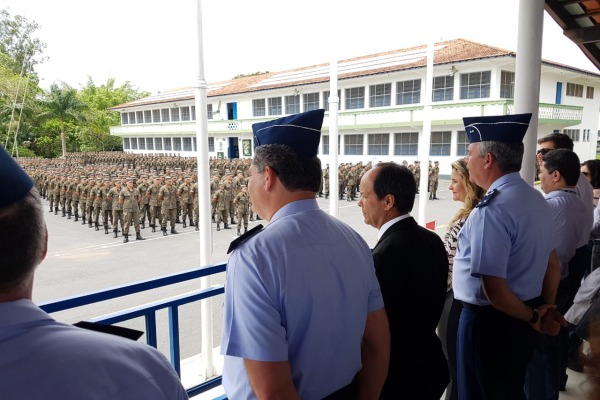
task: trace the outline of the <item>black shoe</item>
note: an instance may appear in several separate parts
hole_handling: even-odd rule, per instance
[[[141,223],[140,226],[141,224],[141,229],[145,229],[145,222],[141,222]]]
[[[185,228],[187,227],[186,222],[187,221],[183,220],[183,224],[182,227]]]
[[[167,232],[166,228],[162,228],[163,236],[167,236],[168,235]]]
[[[189,226],[191,227],[192,226],[196,226],[196,224],[192,221],[190,220]]]
[[[228,224],[224,224],[224,229],[231,229]]]
[[[105,234],[108,234],[109,232],[109,228],[107,227],[105,227]]]
[[[86,225],[86,223],[85,219],[83,219],[82,224],[82,225]]]
[[[237,236],[241,236],[240,230],[238,228],[237,232]]]
[[[196,223],[195,230],[195,231],[199,231],[199,228],[197,224]]]
[[[52,212],[53,210],[52,206],[51,208],[50,206],[49,212]]]
[[[88,224],[89,228],[92,228],[93,227],[92,222],[89,222]]]
[[[71,219],[71,214],[68,214],[67,219]]]
[[[74,217],[74,222],[78,222],[78,214],[75,214]]]
[[[171,228],[171,234],[178,234],[178,232],[174,229],[176,228]]]
[[[152,232],[156,232],[156,230],[155,225],[152,225],[151,228],[152,228]]]
[[[238,223],[232,218],[231,219],[231,224],[234,225]]]
[[[55,215],[59,214],[58,213],[58,209],[56,207],[54,214]]]
[[[219,231],[220,231],[220,227],[217,223],[217,227],[216,230]]]
[[[124,234],[126,235],[122,235],[124,236],[123,243],[127,243],[129,241],[128,236],[128,234]]]
[[[176,220],[176,223],[181,223],[180,219],[178,217]]]
[[[254,221],[254,217],[252,217],[248,220],[253,221]]]
[[[118,236],[117,230],[112,231],[114,232],[113,238],[117,238]]]
[[[99,231],[99,225],[97,224],[95,224],[95,231]]]
[[[136,232],[136,240],[147,240],[141,236],[140,232]]]
[[[247,227],[244,227],[244,234],[247,233]]]

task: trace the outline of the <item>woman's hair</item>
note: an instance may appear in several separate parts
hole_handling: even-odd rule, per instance
[[[595,159],[591,159],[582,163],[582,166],[586,166],[590,173],[589,177],[591,185],[595,189],[600,189],[600,160]]]
[[[458,211],[448,225],[451,226],[457,221],[463,218],[466,218],[480,201],[484,193],[484,189],[469,180],[469,172],[467,168],[467,163],[465,157],[452,163],[451,168],[458,173],[462,181],[466,191],[466,194],[463,207]]]

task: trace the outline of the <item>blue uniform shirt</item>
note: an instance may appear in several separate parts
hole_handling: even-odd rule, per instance
[[[555,224],[551,210],[541,193],[527,184],[518,173],[511,173],[498,178],[490,187],[488,192],[496,191],[485,206],[474,208],[459,235],[457,253],[454,259],[453,276],[453,285],[455,298],[468,303],[478,305],[488,305],[489,301],[484,293],[480,276],[485,275],[500,277],[506,279],[512,292],[524,302],[537,297],[541,294],[543,280],[547,267],[549,254],[555,247]]]
[[[589,217],[582,201],[579,199],[575,190],[564,189],[552,191],[544,196],[552,209],[556,225],[556,251],[560,261],[561,273],[561,279],[567,278],[569,272],[568,265],[576,250],[582,241],[588,241],[589,235],[586,229],[581,228],[589,226]]]
[[[294,384],[303,399],[320,399],[350,383],[361,367],[361,340],[365,329],[367,313],[383,308],[383,302],[374,269],[371,251],[362,238],[348,226],[319,209],[316,200],[310,199],[287,204],[276,212],[269,224],[263,230],[237,247],[228,261],[225,297],[224,323],[221,351],[225,356],[223,375],[223,384],[228,397],[236,400],[255,399],[248,381],[244,365],[243,358],[261,361],[289,361]]]

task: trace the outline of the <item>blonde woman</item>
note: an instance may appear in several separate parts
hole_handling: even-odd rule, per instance
[[[449,264],[447,292],[445,305],[438,326],[438,334],[441,340],[444,353],[448,361],[450,376],[450,381],[446,390],[446,400],[458,400],[456,380],[456,343],[459,319],[462,308],[461,302],[454,299],[452,287],[452,278],[453,260],[456,253],[458,235],[469,215],[482,198],[484,190],[470,181],[466,159],[459,159],[452,164],[450,191],[454,201],[459,201],[465,203],[448,224],[448,230],[444,238],[444,243],[448,257]]]

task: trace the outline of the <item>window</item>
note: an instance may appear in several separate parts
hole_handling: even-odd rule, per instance
[[[138,146],[140,150],[144,150],[146,149],[145,142],[145,138],[139,138],[138,141]]]
[[[188,107],[181,107],[181,120],[184,121],[190,121],[190,108]]]
[[[416,104],[420,103],[421,89],[421,82],[420,78],[415,80],[411,80],[398,82],[397,83],[396,105],[411,104]]]
[[[123,125],[127,125],[128,123],[128,114],[124,112],[125,113],[121,113],[121,124]]]
[[[500,98],[506,98],[510,99],[514,98],[514,93],[515,73],[510,71],[501,71]]]
[[[213,120],[213,109],[212,104],[208,104],[207,107],[207,119],[211,120],[212,118]],[[196,117],[192,118],[195,119],[195,118]],[[194,110],[195,112],[195,109]]]
[[[164,150],[167,151],[171,151],[172,149],[172,142],[171,138],[164,138]]]
[[[178,137],[173,139],[173,147],[174,151],[182,151],[182,139]]]
[[[152,123],[152,111],[150,110],[144,110],[144,123]]]
[[[444,131],[440,132],[432,132],[431,135],[430,156],[446,156],[450,155],[451,135],[451,131]]]
[[[586,89],[586,98],[589,99],[593,99],[594,97],[594,87],[587,86]]]
[[[319,109],[319,94],[318,92],[316,93],[311,93],[303,94],[303,99],[304,111],[309,111]]]
[[[296,114],[300,112],[300,96],[298,95],[294,95],[290,96],[285,96],[285,106],[286,114]]]
[[[162,122],[169,122],[170,120],[169,109],[161,109],[161,118]]]
[[[456,155],[459,156],[466,156],[468,155],[468,151],[469,141],[465,131],[458,131],[457,134],[457,148]]]
[[[152,122],[156,123],[160,123],[161,121],[161,117],[160,110],[156,109],[154,110],[152,110]]]
[[[130,139],[131,143],[131,149],[133,150],[137,150],[138,146],[137,145],[137,138],[132,138]]]
[[[454,76],[441,76],[439,77],[434,77],[433,88],[433,93],[432,97],[434,102],[443,101],[448,101],[453,100],[454,82]]]
[[[463,99],[490,98],[490,89],[491,71],[481,71],[479,72],[475,72],[463,74],[460,75],[460,98]]]
[[[357,109],[364,108],[364,91],[365,91],[364,87],[358,87],[354,88],[345,89],[345,109]]]
[[[400,133],[395,133],[395,144],[394,155],[418,155],[418,132],[404,132]]]
[[[214,137],[208,137],[208,151],[210,152],[214,152],[215,150]]]
[[[155,148],[157,151],[161,151],[163,150],[162,139],[163,138],[154,138],[154,142]]]
[[[197,139],[195,135],[193,138],[192,136],[193,145],[193,149],[194,151],[198,151],[197,146]]]
[[[281,97],[275,97],[271,98],[268,98],[268,109],[269,115],[281,115],[282,113],[282,102]]]
[[[253,116],[257,117],[258,116],[266,116],[265,99],[256,99],[252,101],[253,111]]]
[[[328,135],[324,135],[323,137],[322,135],[322,144],[323,142],[322,150],[322,154],[324,155],[328,155],[329,153],[329,137]]]
[[[154,150],[154,149],[153,142],[154,144],[153,138],[146,138],[147,149],[150,150]]]
[[[344,154],[349,155],[363,155],[363,145],[364,135],[360,134],[354,135],[344,135]]]
[[[191,118],[192,120],[196,120],[196,117],[195,106],[191,106]]]
[[[190,137],[184,137],[183,140],[183,151],[192,151],[192,138]]]
[[[563,133],[569,136],[573,141],[574,142],[578,142],[580,139],[580,130],[578,129],[565,129],[564,128]]]
[[[143,111],[137,111],[136,113],[136,117],[137,123],[141,124],[142,123],[144,122],[144,115]]]
[[[180,121],[180,117],[179,108],[171,108],[171,121],[174,122]]]
[[[324,107],[323,107],[325,111],[329,111],[329,99],[330,91],[324,91],[323,94],[323,99]],[[341,110],[341,90],[338,90],[338,110]]]
[[[566,96],[577,97],[583,97],[583,85],[576,84],[572,83],[567,83],[566,92]]]
[[[389,155],[389,133],[383,134],[368,134],[368,155]]]
[[[123,141],[123,148],[126,149],[130,149],[130,139],[128,138],[124,138]]]
[[[590,133],[591,133],[590,129],[584,129],[583,132],[583,141],[585,142],[589,142],[590,140]]]
[[[135,112],[129,112],[129,124],[134,124],[136,123]]]
[[[369,88],[369,107],[383,107],[391,105],[391,83],[384,84],[372,85]]]

